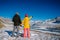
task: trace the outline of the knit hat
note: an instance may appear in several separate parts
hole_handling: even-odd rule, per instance
[[[19,15],[19,12],[16,12],[17,15]]]
[[[28,17],[28,14],[25,14],[25,17]]]

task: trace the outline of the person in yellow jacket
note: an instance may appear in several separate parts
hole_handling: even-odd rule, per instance
[[[32,17],[32,16],[28,18],[28,14],[25,14],[25,17],[22,23],[24,26],[24,38],[28,37],[29,39],[30,37],[30,20]]]

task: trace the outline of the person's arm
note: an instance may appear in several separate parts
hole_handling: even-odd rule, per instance
[[[22,24],[19,25],[22,25],[24,24],[24,20],[22,20]]]
[[[29,21],[32,17],[31,15],[29,18]]]
[[[24,20],[22,20],[22,24],[24,24]]]
[[[21,18],[19,18],[19,23],[22,24]]]
[[[12,22],[14,22],[14,16],[12,19]]]

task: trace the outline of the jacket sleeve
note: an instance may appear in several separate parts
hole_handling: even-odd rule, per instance
[[[24,18],[22,21],[22,24],[24,24]]]
[[[29,21],[32,17],[31,15],[29,18]]]
[[[21,19],[19,19],[19,23],[22,24]]]
[[[12,20],[14,23],[14,16]]]

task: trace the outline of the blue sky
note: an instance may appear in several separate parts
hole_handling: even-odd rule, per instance
[[[29,16],[33,16],[32,20],[45,20],[51,18],[49,19],[54,18],[60,16],[60,0],[0,0],[0,16],[2,16],[8,18],[12,18],[16,12],[19,12],[20,13],[21,19],[23,19],[26,12]]]

